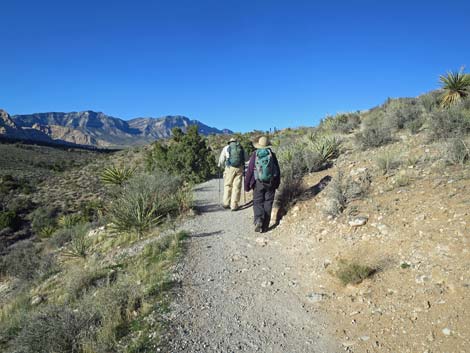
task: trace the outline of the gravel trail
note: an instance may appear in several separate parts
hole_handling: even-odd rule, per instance
[[[271,233],[255,234],[253,224],[253,211],[251,207],[235,212],[221,208],[218,199],[218,179],[199,185],[195,190],[196,205],[201,214],[185,223],[182,227],[191,233],[187,254],[176,272],[182,285],[177,291],[171,312],[172,335],[170,352],[179,353],[186,352],[197,353],[264,352],[295,353],[299,352],[324,353],[341,351],[325,333],[326,322],[312,304],[298,293],[296,286],[288,275],[295,266],[295,259],[280,257],[279,245]]]

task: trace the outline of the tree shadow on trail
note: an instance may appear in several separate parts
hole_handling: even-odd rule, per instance
[[[298,194],[290,200],[284,202],[278,199],[278,203],[277,212],[275,216],[275,223],[270,229],[270,230],[274,228],[279,225],[280,221],[287,213],[290,208],[298,201],[307,201],[314,198],[318,194],[325,189],[332,179],[331,175],[327,175],[322,178],[318,183],[309,188],[296,191]],[[295,187],[299,187],[297,184]]]
[[[193,238],[200,238],[213,236],[223,234],[223,230],[219,230],[219,231],[210,232],[206,232],[195,234],[191,234],[190,237]]]

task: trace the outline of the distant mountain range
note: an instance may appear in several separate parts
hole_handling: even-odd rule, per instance
[[[221,130],[208,126],[196,120],[192,120],[183,116],[167,116],[159,118],[137,118],[126,121],[100,112],[89,111],[65,113],[55,112],[11,116],[6,112],[0,109],[0,137],[13,139],[72,144],[99,147],[115,147],[145,144],[158,139],[171,137],[171,130],[175,127],[179,127],[185,132],[188,126],[197,125],[200,133],[204,135],[215,134],[229,134],[233,132],[227,129]]]

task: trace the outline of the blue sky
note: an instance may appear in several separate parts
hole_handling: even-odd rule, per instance
[[[438,87],[438,75],[470,63],[470,1],[344,1],[256,0],[90,1],[28,1],[16,0],[1,2],[0,41],[0,107],[13,114],[53,111],[95,110],[126,119],[145,116],[184,115],[212,126],[240,131],[314,125],[327,114],[366,109],[381,103],[388,97],[415,96]]]

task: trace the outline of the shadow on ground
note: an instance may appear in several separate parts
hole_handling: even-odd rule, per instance
[[[275,219],[276,219],[275,225],[271,226],[269,230],[273,229],[278,226],[282,218],[286,215],[288,210],[292,206],[298,201],[307,201],[313,198],[326,188],[327,185],[332,181],[332,177],[328,175],[321,179],[318,183],[307,189],[302,191],[300,195],[291,203],[287,205],[280,205],[279,204]]]

